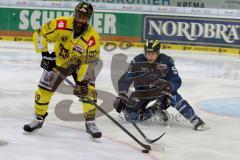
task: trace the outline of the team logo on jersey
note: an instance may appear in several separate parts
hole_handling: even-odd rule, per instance
[[[73,50],[77,52],[82,53],[84,52],[84,48],[82,46],[76,45],[73,47]]]
[[[157,69],[159,74],[163,77],[164,75],[165,77],[168,72],[168,70],[169,70],[167,65],[165,64],[157,64],[156,66],[156,70]]]
[[[57,29],[60,30],[66,29],[66,24],[67,24],[66,20],[57,20]]]
[[[89,47],[94,46],[96,44],[95,39],[92,35],[91,37],[88,41],[87,43]]]
[[[165,64],[157,64],[156,67],[157,69],[162,70],[166,70],[167,69],[167,65]]]
[[[68,36],[62,36],[62,40],[63,42],[67,42],[68,38]]]

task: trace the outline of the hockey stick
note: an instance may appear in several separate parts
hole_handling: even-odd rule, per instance
[[[158,137],[154,139],[150,139],[147,137],[146,136],[142,131],[136,124],[137,123],[132,122],[133,125],[142,136],[146,141],[147,142],[150,144],[155,142],[162,138],[166,133],[167,132],[165,132]]]
[[[120,128],[128,135],[140,145],[145,149],[147,150],[151,150],[151,146],[143,143],[139,140],[125,128],[111,116],[103,109],[92,100],[90,98],[86,97],[84,97],[84,101],[85,100],[92,104],[106,116]],[[70,85],[74,88],[78,87],[74,84],[68,79],[63,75],[61,74],[63,73],[59,72],[61,77]],[[81,98],[83,97],[78,97]]]

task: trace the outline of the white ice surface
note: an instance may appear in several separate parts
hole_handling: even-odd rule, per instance
[[[103,133],[103,137],[97,141],[90,140],[88,134],[85,133],[84,122],[76,121],[64,121],[59,119],[55,114],[55,110],[54,106],[63,99],[70,99],[74,101],[71,111],[77,113],[81,113],[81,108],[77,100],[74,96],[60,93],[55,94],[49,106],[49,114],[43,128],[37,132],[32,134],[23,133],[22,126],[32,119],[34,96],[34,92],[41,76],[42,70],[39,66],[40,60],[40,55],[35,54],[31,43],[0,41],[0,136],[0,159],[3,160],[67,160],[83,159],[90,160],[122,160],[131,159],[146,160],[150,159],[165,160],[240,160],[240,119],[232,116],[223,116],[206,111],[200,104],[200,102],[213,99],[230,98],[240,98],[240,57],[236,56],[212,54],[195,53],[179,51],[163,51],[175,59],[176,65],[184,83],[179,91],[183,97],[189,101],[198,115],[210,126],[210,130],[201,132],[194,131],[191,124],[182,118],[179,118],[178,113],[170,107],[169,111],[175,116],[171,118],[170,127],[163,139],[152,145],[152,150],[149,155],[141,153],[141,147],[132,140],[108,119],[104,115],[97,119],[97,124]],[[129,60],[135,55],[139,54],[142,49],[135,48],[122,51],[118,49],[112,52],[106,52],[102,49],[101,55],[103,62],[103,68],[97,78],[97,89],[115,94],[111,80],[110,71],[110,67],[112,56],[118,53],[123,53],[129,56]],[[149,138],[155,138],[162,133],[163,127],[154,122],[139,124]],[[143,140],[131,126],[124,121],[114,111],[109,113],[114,117],[140,139]]]

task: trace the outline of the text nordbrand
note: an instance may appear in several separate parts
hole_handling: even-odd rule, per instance
[[[189,41],[197,41],[200,39],[216,39],[224,41],[226,43],[234,43],[240,39],[239,36],[240,30],[240,23],[232,23],[217,21],[197,20],[193,19],[187,20],[176,19],[172,20],[170,19],[150,18],[149,20],[145,21],[145,37],[158,36],[171,37],[181,37]]]

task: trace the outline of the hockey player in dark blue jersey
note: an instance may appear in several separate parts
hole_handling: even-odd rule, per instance
[[[160,52],[160,40],[149,40],[145,43],[144,50],[145,54],[140,54],[135,57],[131,62],[127,70],[121,77],[118,82],[118,89],[119,93],[113,105],[117,112],[123,112],[125,117],[127,121],[132,122],[144,121],[150,118],[154,115],[160,115],[161,119],[167,122],[168,118],[166,113],[166,109],[170,106],[174,107],[181,114],[193,124],[195,130],[205,130],[209,128],[195,113],[193,109],[189,103],[181,97],[181,96],[177,91],[180,87],[182,82],[175,67],[174,62],[172,58]],[[127,95],[129,88],[131,84],[133,84],[135,91],[129,96]],[[147,106],[150,102],[157,100],[152,106],[147,108]]]

